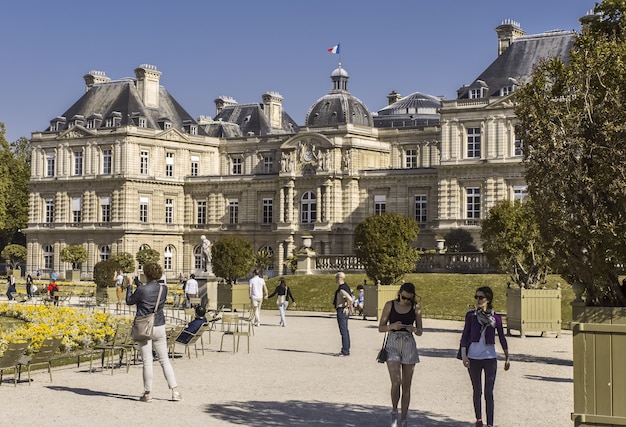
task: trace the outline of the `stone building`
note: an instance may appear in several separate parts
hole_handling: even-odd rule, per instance
[[[159,250],[168,277],[194,273],[200,278],[205,270],[201,235],[213,241],[230,234],[250,240],[256,250],[264,249],[274,254],[274,264],[269,275],[285,273],[284,261],[300,246],[302,235],[313,235],[313,247],[319,255],[352,254],[354,228],[369,215],[392,212],[416,218],[421,228],[417,246],[434,249],[436,236],[455,228],[467,228],[478,238],[479,222],[496,200],[524,196],[520,143],[516,138],[512,98],[516,87],[528,76],[532,66],[545,56],[567,57],[574,33],[561,31],[526,37],[517,23],[507,21],[497,28],[499,56],[475,81],[459,90],[457,99],[448,101],[418,92],[404,97],[394,91],[388,97],[388,105],[374,114],[348,90],[348,72],[340,65],[331,73],[331,90],[312,104],[301,127],[283,110],[281,94],[272,91],[262,95],[262,103],[240,104],[226,95],[215,100],[216,116],[193,119],[159,82],[161,74],[153,65],[140,65],[132,79],[112,80],[103,72],[93,71],[84,76],[87,92],[63,114],[53,119],[46,131],[32,133],[33,152],[27,236],[28,253],[27,268],[61,272],[71,267],[61,262],[58,254],[65,245],[84,244],[90,257],[81,267],[83,277],[91,277],[94,264],[121,250],[133,254],[146,247]]]

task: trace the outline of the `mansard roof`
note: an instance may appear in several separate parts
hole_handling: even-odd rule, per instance
[[[500,96],[503,88],[521,84],[524,80],[530,76],[535,66],[539,64],[541,60],[554,57],[561,58],[565,63],[569,63],[569,55],[572,48],[576,33],[572,31],[556,30],[540,34],[517,37],[506,50],[500,55],[469,85],[464,86],[458,90],[458,99],[469,98],[470,89],[487,88],[487,93],[482,97]]]
[[[161,130],[159,121],[168,120],[172,128],[183,129],[183,124],[197,124],[196,120],[174,99],[164,87],[159,86],[159,104],[157,108],[151,107],[146,107],[137,89],[135,80],[131,78],[119,80],[96,84],[91,87],[84,95],[65,112],[61,116],[68,118],[81,115],[87,118],[100,117],[104,120],[100,126],[104,126],[107,118],[115,116],[120,117],[120,126],[131,125],[136,125],[139,117],[146,119],[145,128]]]
[[[224,136],[267,135],[281,133],[288,134],[297,133],[299,128],[295,121],[282,109],[281,129],[279,130],[272,128],[268,119],[263,110],[263,104],[253,103],[251,104],[237,104],[225,106],[214,118],[214,122],[208,124],[204,126],[205,130],[212,136]],[[223,132],[234,133],[230,125],[225,125],[225,123],[229,123],[237,125],[240,130],[238,135],[219,134]]]

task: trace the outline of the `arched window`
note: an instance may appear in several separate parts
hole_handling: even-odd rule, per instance
[[[46,245],[43,249],[44,264],[44,269],[53,269],[54,261],[54,250],[52,245]]]
[[[316,222],[316,216],[317,210],[316,197],[315,193],[311,192],[305,192],[302,197],[300,202],[301,218],[301,223],[312,223]]]
[[[206,262],[203,253],[202,247],[203,246],[199,245],[194,248],[193,254],[194,252],[194,268],[197,270],[205,270],[206,266]]]
[[[110,247],[107,245],[103,245],[99,247],[99,251],[100,261],[104,261],[109,259],[111,251]]]
[[[173,268],[173,258],[175,250],[173,246],[171,245],[167,245],[164,250],[164,270],[172,270]]]

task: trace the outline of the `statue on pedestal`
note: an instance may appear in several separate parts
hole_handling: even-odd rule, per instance
[[[209,239],[207,239],[205,235],[202,235],[201,238],[202,250],[202,254],[204,262],[204,271],[207,272],[212,273],[211,262],[212,257],[211,252],[211,247],[212,245]]]

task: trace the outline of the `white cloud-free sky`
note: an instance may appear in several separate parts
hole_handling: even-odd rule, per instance
[[[0,121],[6,124],[6,140],[12,141],[47,127],[51,119],[62,114],[85,92],[83,76],[91,70],[104,71],[112,80],[134,76],[134,69],[141,64],[153,64],[162,72],[161,83],[193,117],[215,115],[214,99],[222,95],[231,96],[241,103],[261,103],[261,95],[269,90],[279,92],[284,98],[283,107],[298,124],[302,124],[309,107],[331,89],[330,73],[337,67],[339,56],[327,53],[329,47],[341,42],[341,62],[350,75],[348,90],[374,112],[388,104],[386,97],[393,89],[404,96],[417,91],[454,99],[458,88],[473,81],[497,55],[497,37],[494,29],[506,19],[516,20],[529,35],[557,29],[579,31],[579,21],[596,3],[588,0],[434,0],[358,1],[319,0],[312,2],[297,0],[183,1],[150,0],[89,2],[70,0],[46,1],[22,0],[8,2],[2,7],[0,85]]]

